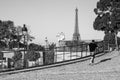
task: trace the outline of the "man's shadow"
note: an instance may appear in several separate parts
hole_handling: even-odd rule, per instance
[[[113,58],[108,58],[101,60],[98,62],[93,65],[96,65],[100,63],[105,62],[112,59]]]

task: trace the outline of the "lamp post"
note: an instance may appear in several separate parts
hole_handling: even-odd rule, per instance
[[[110,37],[111,33],[112,32],[108,31],[108,38],[109,36],[108,41],[108,49],[110,52]],[[111,26],[111,21],[108,22],[109,26],[110,28]]]
[[[45,46],[45,50],[49,50],[49,43],[47,37],[45,39],[46,45]]]
[[[20,44],[20,38],[19,38],[21,34],[20,33],[22,32],[22,28],[23,27],[19,26],[17,28],[17,32],[18,38],[17,36],[18,40],[17,39],[18,43],[17,41],[18,49],[18,51],[20,47],[19,42]]]
[[[22,33],[24,38],[24,55],[23,59],[24,57],[23,62],[23,67],[25,68],[26,67],[26,63],[25,54],[25,49],[26,49],[25,45],[26,41],[25,42],[25,37],[28,31],[26,25],[24,24],[22,29]]]

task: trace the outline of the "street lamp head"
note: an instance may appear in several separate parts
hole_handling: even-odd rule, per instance
[[[22,30],[23,34],[26,34],[28,30],[25,24],[24,23]]]
[[[27,32],[28,31],[26,25],[24,23],[22,30],[23,32]]]
[[[45,41],[47,44],[48,40],[47,37],[45,37]]]

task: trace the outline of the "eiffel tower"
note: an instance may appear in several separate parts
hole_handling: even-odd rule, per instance
[[[79,41],[80,39],[79,29],[78,24],[78,9],[76,7],[75,11],[76,15],[75,16],[75,26],[73,36],[73,41]]]

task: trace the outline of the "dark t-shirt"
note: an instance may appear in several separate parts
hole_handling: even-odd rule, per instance
[[[90,43],[89,46],[90,52],[94,52],[97,46],[97,44],[95,43]]]

